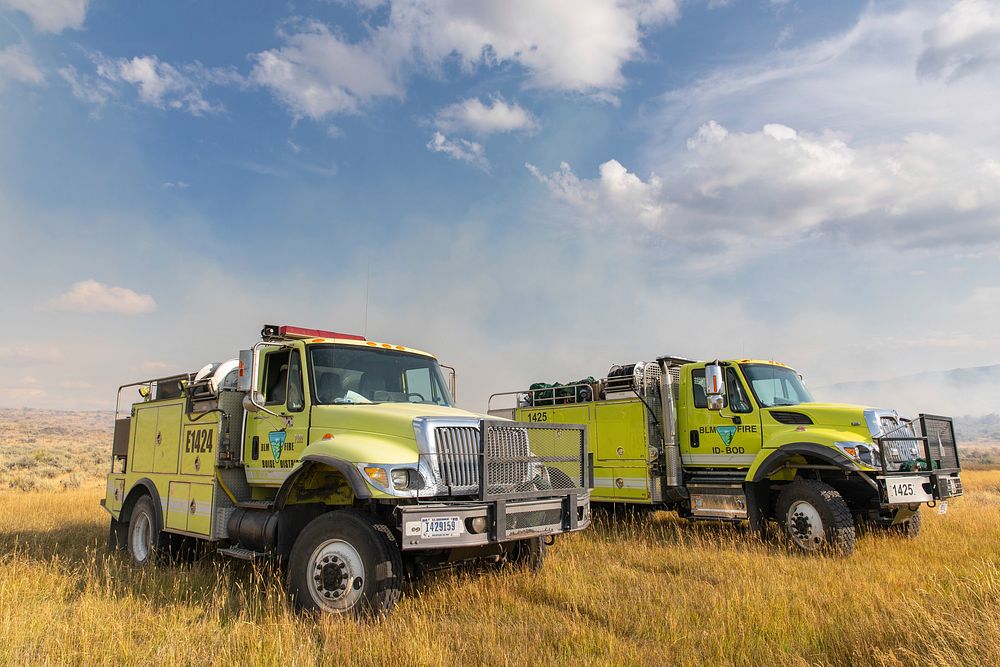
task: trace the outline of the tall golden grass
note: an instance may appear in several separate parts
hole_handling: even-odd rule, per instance
[[[275,568],[209,558],[188,566],[133,572],[123,557],[105,552],[107,517],[97,503],[102,490],[95,482],[70,490],[0,491],[0,663],[14,665],[66,664],[475,665],[575,663],[609,665],[996,665],[1000,656],[1000,471],[966,472],[967,493],[943,517],[925,509],[924,533],[915,539],[879,534],[863,535],[852,558],[832,559],[793,555],[781,544],[762,543],[743,528],[707,524],[689,524],[663,512],[639,520],[600,519],[592,529],[557,542],[541,575],[510,571],[491,573],[448,572],[413,588],[390,617],[362,623],[330,618],[316,620],[294,614],[283,598],[281,578]]]

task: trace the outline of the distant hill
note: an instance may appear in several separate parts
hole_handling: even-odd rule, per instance
[[[881,380],[854,381],[813,388],[816,400],[855,403],[896,409],[910,417],[921,412],[954,416],[962,440],[987,440],[1000,441],[1000,364],[917,374]]]

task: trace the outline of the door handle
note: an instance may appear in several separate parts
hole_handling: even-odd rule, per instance
[[[699,439],[699,435],[697,430],[692,429],[690,432],[690,444],[691,448],[698,448],[700,445]]]

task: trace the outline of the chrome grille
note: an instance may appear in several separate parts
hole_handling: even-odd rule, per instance
[[[453,495],[457,496],[478,495],[482,501],[499,497],[516,498],[538,498],[585,492],[588,487],[586,435],[585,427],[577,425],[540,425],[499,420],[443,419],[419,418],[413,422],[420,447],[420,468],[427,482],[426,496]]]
[[[452,488],[466,488],[472,490],[479,489],[479,470],[478,459],[480,432],[477,427],[465,427],[449,426],[434,428],[437,458],[437,473],[441,483]]]

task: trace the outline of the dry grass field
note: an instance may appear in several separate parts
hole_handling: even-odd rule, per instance
[[[188,566],[133,572],[122,557],[104,551],[108,518],[98,504],[101,482],[90,473],[76,483],[62,484],[58,473],[36,488],[22,490],[5,441],[1,450],[7,483],[0,493],[0,664],[59,664],[474,665],[478,664],[725,665],[995,665],[1000,655],[1000,469],[966,472],[967,494],[942,515],[926,510],[923,535],[914,540],[869,533],[849,560],[793,556],[781,543],[762,543],[741,528],[685,523],[664,512],[630,522],[601,519],[591,530],[557,542],[541,575],[512,571],[485,574],[450,571],[411,589],[391,617],[362,623],[296,616],[283,600],[280,572],[212,557]]]

